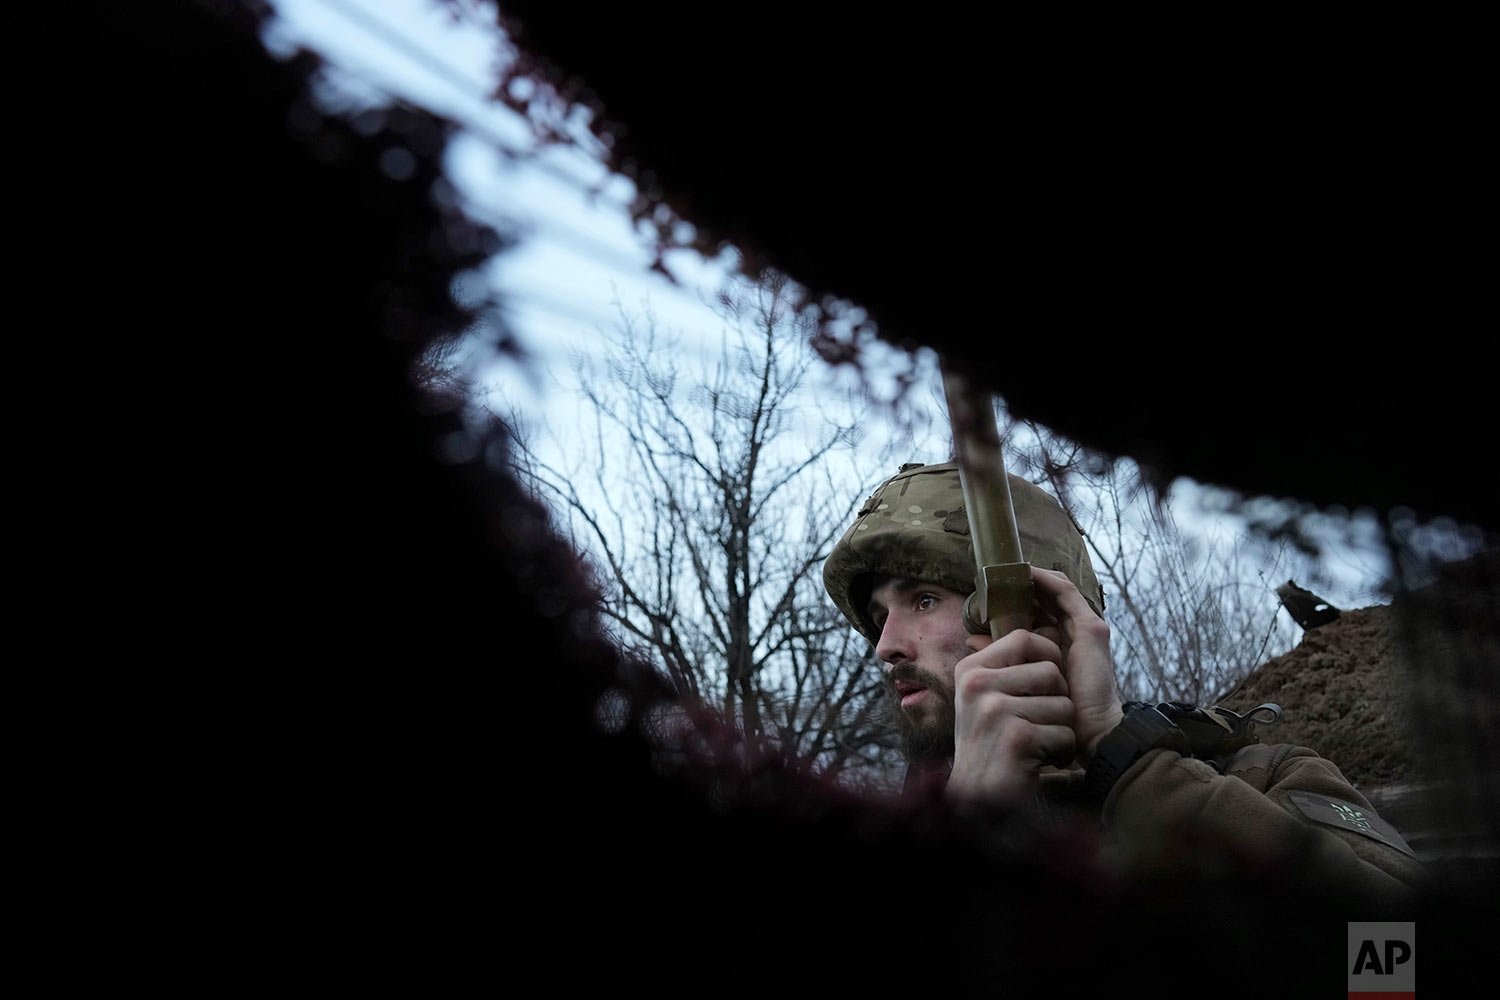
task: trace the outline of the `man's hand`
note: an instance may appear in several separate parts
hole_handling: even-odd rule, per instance
[[[1057,643],[1061,651],[1060,665],[1075,712],[1074,729],[1079,764],[1087,765],[1100,741],[1119,724],[1124,716],[1109,649],[1109,626],[1096,614],[1064,573],[1032,567],[1035,594],[1041,609],[1042,624],[1036,631]]]
[[[1124,718],[1109,648],[1109,629],[1064,573],[1031,567],[1040,618],[1034,631],[1017,630],[995,642],[986,636],[969,636],[968,645],[976,651],[955,665],[955,762],[946,790],[955,798],[1014,802],[1032,793],[1037,775],[1045,764],[1065,766],[1074,761],[1086,766],[1098,744]]]
[[[1075,711],[1060,664],[1065,661],[1065,651],[1051,638],[1036,632],[1017,630],[993,642],[986,636],[971,636],[967,644],[976,651],[958,662],[954,671],[955,713],[955,759],[946,791],[954,799],[1014,802],[1025,799],[1034,791],[1037,774],[1045,764],[1066,764],[1075,757]]]

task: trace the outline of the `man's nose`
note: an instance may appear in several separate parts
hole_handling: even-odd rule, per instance
[[[875,650],[877,657],[882,663],[890,665],[914,658],[909,635],[910,630],[899,619],[898,615],[889,615],[883,625]]]

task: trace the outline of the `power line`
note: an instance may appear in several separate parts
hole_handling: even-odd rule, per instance
[[[451,85],[466,96],[473,97],[473,91],[483,89],[483,84],[459,72],[441,58],[412,43],[410,39],[371,15],[364,9],[340,0],[315,0],[322,6],[336,11],[347,20],[353,23],[389,47],[402,53]]]
[[[609,270],[649,278],[650,270],[649,252],[642,248],[642,257],[636,258],[554,218],[537,218],[518,222],[486,211],[470,200],[466,208],[470,215],[502,232],[520,230],[529,238],[570,251]],[[343,0],[315,0],[319,5],[336,13],[375,42],[401,54],[459,92],[466,99],[497,112],[504,112],[486,93],[483,83],[457,70],[440,56],[427,50],[364,9]],[[516,148],[496,132],[470,114],[459,119],[465,130],[503,157],[561,183],[581,197],[588,197],[586,183],[572,173],[535,157],[531,151]],[[401,106],[416,109],[418,105],[376,80],[344,63],[340,69],[360,76],[363,81]],[[600,158],[600,150],[586,148],[577,136],[569,136],[606,171],[610,168]],[[578,317],[577,311],[555,302],[545,307],[550,312]],[[668,283],[660,290],[691,298],[682,286]],[[498,25],[484,24],[484,30],[494,32],[498,42],[507,40]],[[628,213],[624,206],[615,206],[623,218]]]

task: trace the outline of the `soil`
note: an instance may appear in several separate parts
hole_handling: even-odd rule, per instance
[[[1262,666],[1219,702],[1242,714],[1265,702],[1279,704],[1283,714],[1280,723],[1260,730],[1265,741],[1309,746],[1334,762],[1357,787],[1378,786],[1418,779],[1418,764],[1412,753],[1410,700],[1401,696],[1405,686],[1391,606],[1384,605],[1344,611],[1337,620],[1305,631],[1297,647]]]
[[[1398,597],[1392,604],[1343,611],[1335,621],[1305,630],[1297,646],[1254,671],[1219,703],[1242,714],[1267,701],[1282,707],[1281,723],[1260,729],[1265,742],[1306,745],[1336,764],[1350,780],[1404,834],[1419,854],[1429,859],[1480,859],[1492,869],[1500,860],[1500,738],[1500,551],[1493,550],[1440,567],[1436,582]]]

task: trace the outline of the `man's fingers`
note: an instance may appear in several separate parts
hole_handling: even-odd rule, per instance
[[[1060,664],[1062,659],[1061,647],[1057,642],[1045,635],[1018,629],[999,640],[977,643],[973,640],[983,637],[970,637],[970,648],[976,650],[960,664],[971,662],[976,665],[994,669],[1023,663],[1049,661]]]
[[[1017,703],[1014,708],[1015,716],[1038,726],[1067,728],[1070,734],[1074,716],[1074,707],[1072,701],[1064,696],[1033,696],[1015,699]]]
[[[1077,749],[1075,730],[1068,726],[1056,726],[1050,725],[1037,728],[1037,740],[1040,752],[1039,756],[1043,763],[1059,767],[1066,767],[1075,760]]]
[[[965,693],[965,710],[967,718],[980,725],[1004,729],[1010,726],[1013,720],[1019,720],[1036,725],[1072,727],[1075,720],[1075,709],[1072,700],[1064,695],[1017,695],[990,690]]]
[[[1060,571],[1047,570],[1032,566],[1032,577],[1044,606],[1050,601],[1063,616],[1095,616],[1094,611],[1068,576]]]
[[[1066,696],[1068,692],[1067,681],[1055,663],[1045,661],[1012,665],[997,669],[987,669],[980,663],[961,664],[955,671],[955,687],[967,698],[993,692],[1018,697],[1054,695]]]
[[[1075,757],[1077,748],[1075,731],[1068,725],[1012,720],[1010,730],[1009,740],[1017,757],[1061,767],[1071,763]]]

